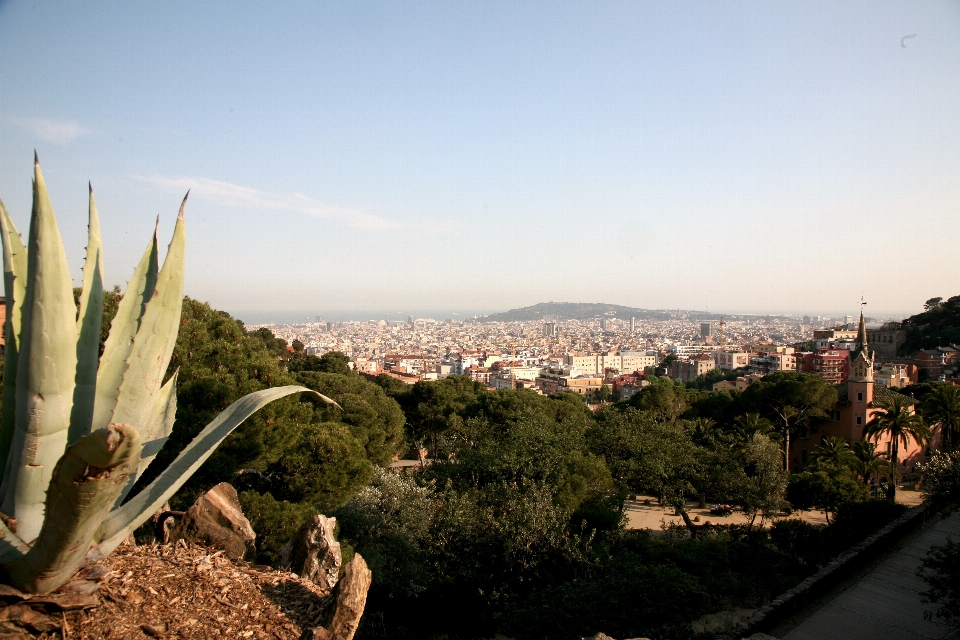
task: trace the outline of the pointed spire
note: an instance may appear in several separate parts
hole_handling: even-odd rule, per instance
[[[863,312],[861,307],[858,330],[856,341],[856,354],[863,353],[868,356],[869,355],[868,348],[868,343]]]

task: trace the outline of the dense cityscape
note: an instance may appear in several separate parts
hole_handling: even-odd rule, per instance
[[[691,318],[687,312],[675,311],[670,319],[598,317],[586,319],[558,319],[550,316],[538,321],[439,320],[409,316],[406,321],[326,322],[319,316],[314,323],[251,325],[249,329],[265,328],[310,356],[339,351],[349,358],[353,370],[373,376],[383,373],[411,384],[420,380],[438,380],[450,375],[465,375],[492,388],[531,388],[543,393],[553,393],[561,389],[590,393],[609,383],[618,399],[625,399],[644,385],[645,376],[658,373],[686,383],[713,370],[756,377],[778,371],[817,372],[834,385],[845,381],[858,327],[853,316],[734,316],[707,321]],[[874,348],[882,357],[875,364],[880,385],[903,386],[903,377],[916,379],[920,368],[940,365],[923,353],[905,358],[896,353],[904,337],[896,322],[874,322],[865,317],[865,325]]]

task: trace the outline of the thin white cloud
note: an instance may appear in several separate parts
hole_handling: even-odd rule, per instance
[[[30,117],[12,117],[11,121],[15,124],[29,130],[42,141],[58,144],[67,144],[79,137],[89,134],[93,131],[73,121]]]
[[[192,197],[197,197],[219,206],[252,208],[293,211],[320,218],[332,219],[355,228],[378,230],[401,229],[410,226],[358,210],[329,205],[299,193],[287,194],[274,194],[227,182],[203,178],[174,178],[137,176],[138,179],[182,192],[189,189]],[[421,228],[430,231],[442,231],[442,225],[426,225]]]

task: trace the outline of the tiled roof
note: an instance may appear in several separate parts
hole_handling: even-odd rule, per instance
[[[874,402],[883,399],[898,395],[902,395],[894,389],[881,385],[874,384]],[[837,391],[839,404],[849,404],[848,393],[848,383],[846,382],[834,387]]]
[[[900,395],[905,395],[900,393],[894,389],[881,385],[875,385],[874,394],[874,401],[889,398]]]

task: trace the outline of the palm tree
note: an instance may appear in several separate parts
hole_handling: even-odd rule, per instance
[[[930,430],[921,417],[915,414],[911,408],[915,403],[914,399],[898,393],[893,393],[873,403],[878,410],[865,428],[864,436],[877,442],[884,435],[889,436],[891,443],[891,482],[888,496],[891,501],[895,500],[897,468],[899,464],[898,452],[900,443],[906,448],[912,438],[919,446],[929,441]]]
[[[919,409],[929,424],[939,425],[942,435],[942,447],[947,450],[954,450],[960,443],[960,388],[947,384],[936,384],[919,405]]]
[[[860,441],[853,444],[852,451],[856,458],[853,467],[856,472],[864,482],[868,482],[871,476],[875,475],[879,476],[887,466],[885,459],[886,453],[876,451],[876,443],[868,441]]]
[[[714,420],[704,417],[698,417],[687,421],[688,431],[695,442],[699,444],[703,444],[712,440],[719,434],[719,430]]]
[[[758,413],[747,413],[736,418],[734,422],[734,432],[740,441],[746,443],[751,441],[755,435],[764,435],[773,440],[780,440],[780,434],[776,432],[774,425],[768,420],[764,418]]]
[[[836,437],[828,437],[823,440],[819,447],[811,453],[811,466],[815,468],[821,468],[828,466],[839,470],[854,468],[857,459],[848,442],[842,438]]]

